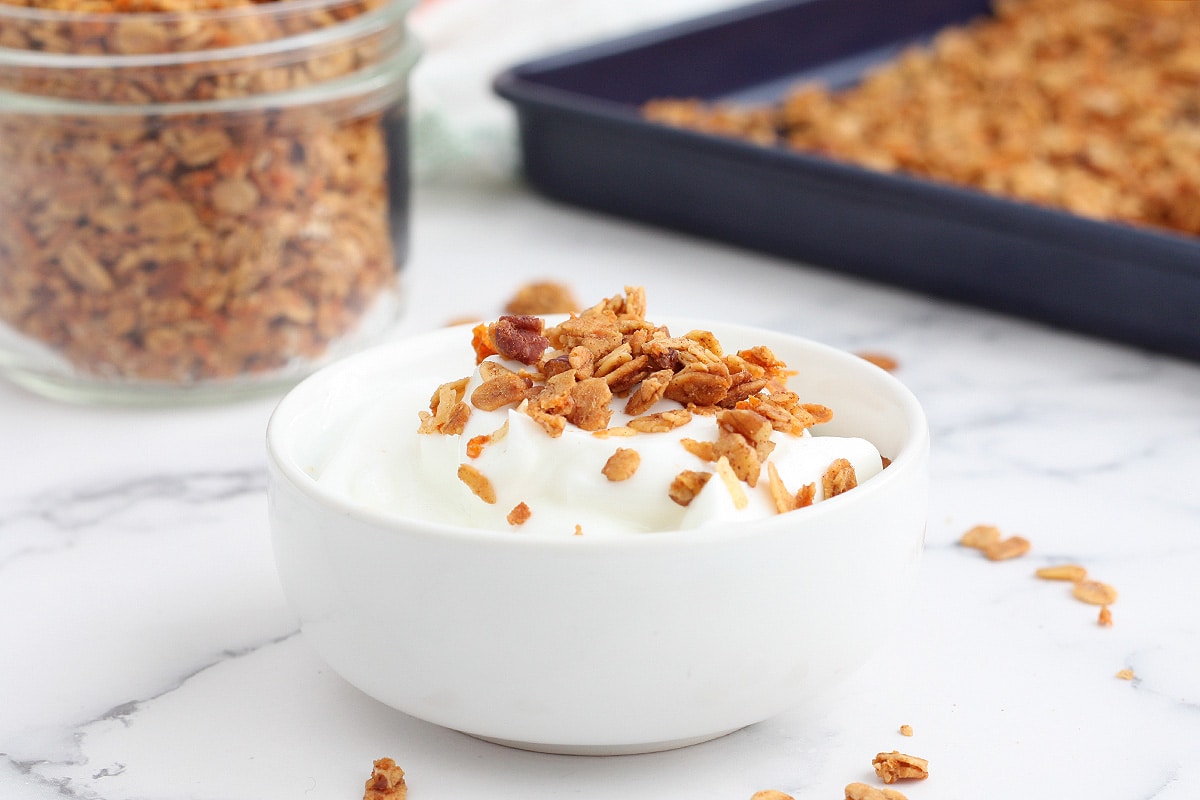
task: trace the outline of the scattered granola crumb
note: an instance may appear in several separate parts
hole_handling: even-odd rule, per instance
[[[635,450],[628,448],[617,448],[613,455],[607,460],[601,471],[608,480],[616,482],[626,480],[634,475],[640,464],[640,454]]]
[[[1036,570],[1035,575],[1040,578],[1048,580],[1055,580],[1068,581],[1074,583],[1082,580],[1087,577],[1087,570],[1082,566],[1074,564],[1065,564],[1043,567]]]
[[[913,729],[911,725],[907,724],[902,724],[899,729],[900,734],[904,736],[909,737],[913,736]]]
[[[489,479],[474,466],[464,463],[459,466],[457,473],[459,479],[478,497],[486,503],[492,504],[496,503],[496,493]]]
[[[865,351],[856,353],[859,357],[889,372],[894,371],[898,368],[898,362],[894,357],[878,352]]]
[[[991,525],[976,525],[962,534],[959,544],[963,546],[982,550],[998,541],[1002,538],[1002,533],[998,527]]]
[[[670,499],[681,506],[688,506],[700,491],[712,477],[712,473],[684,470],[674,478],[668,492]]]
[[[1104,606],[1111,605],[1117,598],[1118,594],[1115,588],[1107,584],[1092,580],[1084,580],[1075,583],[1072,590],[1073,597],[1086,603]]]
[[[908,800],[905,794],[889,788],[878,789],[866,784],[856,782],[847,785],[844,790],[845,800]]]
[[[371,776],[366,782],[363,800],[405,800],[407,793],[407,787],[404,776],[404,771],[390,758],[381,758],[373,762],[373,768]]]
[[[580,524],[576,524],[574,530],[574,536],[582,536],[584,532]]]
[[[507,522],[513,526],[519,526],[528,521],[531,516],[531,511],[529,506],[525,502],[521,502],[511,510],[506,518]]]
[[[1113,627],[1113,619],[1109,606],[1105,605],[1101,607],[1098,617],[1098,625],[1102,627]]]
[[[763,790],[755,793],[749,800],[795,800],[792,796],[777,790]]]
[[[853,465],[846,459],[840,458],[832,462],[822,477],[822,485],[825,499],[844,493],[857,486],[857,479]]]
[[[548,280],[532,282],[519,287],[516,293],[506,304],[505,311],[510,314],[521,315],[531,315],[565,313],[574,313],[580,310],[580,304],[569,287],[565,284]]]
[[[1130,681],[1135,678],[1135,674],[1133,670],[1128,668],[1125,668],[1118,671],[1115,676],[1119,679]]]
[[[928,761],[924,759],[894,750],[886,753],[881,752],[876,755],[872,763],[876,773],[884,783],[890,784],[900,780],[922,780],[928,777]]]
[[[984,554],[989,560],[996,561],[1007,560],[1025,555],[1032,548],[1029,540],[1019,536],[1012,536],[990,544],[983,549]]]

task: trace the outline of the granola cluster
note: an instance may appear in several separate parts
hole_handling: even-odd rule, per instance
[[[914,48],[865,77],[859,85],[841,92],[810,84],[797,88],[775,106],[750,108],[680,99],[653,100],[644,107],[645,116],[660,122],[802,150],[888,172],[903,172],[1063,209],[1087,217],[1160,227],[1200,236],[1200,113],[1195,88],[1200,79],[1200,3],[1153,0],[994,0],[994,16],[943,30],[928,47]]]
[[[367,315],[395,302],[395,278],[402,249],[405,125],[402,88],[361,108],[362,97],[244,112],[207,110],[208,103],[315,85],[351,73],[384,52],[381,38],[296,54],[288,64],[248,62],[220,70],[175,68],[0,71],[0,89],[67,100],[84,98],[112,109],[50,112],[26,109],[0,112],[0,324],[60,353],[77,373],[93,379],[186,385],[247,375],[265,375],[321,358],[333,343],[356,334]],[[116,55],[227,47],[336,24],[378,4],[371,0],[276,19],[265,29],[254,16],[208,19],[200,11],[253,5],[246,2],[170,0],[78,0],[35,5],[39,8],[121,12],[171,10],[160,24],[149,14],[130,14],[128,24],[82,26],[65,20],[0,26],[0,46],[99,55]],[[166,113],[155,103],[196,100],[188,111]]]
[[[727,354],[711,332],[697,330],[678,336],[646,319],[645,291],[639,287],[627,287],[625,293],[602,301],[549,328],[540,316],[508,315],[473,328],[473,343],[481,381],[469,394],[467,377],[438,386],[427,410],[420,413],[421,434],[463,434],[473,409],[489,411],[512,407],[534,420],[549,437],[560,437],[570,425],[598,437],[622,439],[601,471],[610,482],[632,478],[640,463],[635,438],[685,427],[697,414],[715,418],[718,433],[711,442],[683,438],[680,446],[712,466],[712,471],[684,470],[673,479],[667,493],[675,503],[686,507],[715,474],[724,483],[738,508],[747,504],[744,487],[756,487],[765,470],[778,513],[812,504],[816,489],[813,484],[791,490],[784,486],[770,458],[777,434],[799,436],[812,426],[832,419],[830,408],[804,402],[785,386],[789,372],[785,363],[764,345]],[[851,489],[857,482],[853,466],[843,458],[831,463],[822,482],[826,498]],[[474,467],[464,463],[458,477],[486,502],[494,502],[490,481]],[[466,451],[474,459],[507,432],[504,428],[469,440]],[[623,425],[611,425],[615,405],[631,418]],[[525,366],[514,370],[488,357],[495,355]],[[673,401],[669,409],[651,412],[662,400]],[[528,519],[528,508],[508,521]]]

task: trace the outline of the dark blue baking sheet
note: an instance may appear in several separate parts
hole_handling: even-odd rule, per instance
[[[671,97],[768,102],[779,98],[803,78],[820,78],[833,85],[851,84],[865,69],[946,27],[988,13],[988,0],[769,0],[737,9],[520,64],[498,75],[493,86],[517,111],[524,173],[534,189],[561,201],[1004,312],[1200,361],[1200,237],[1104,222],[914,177],[880,173],[811,155],[649,123],[638,110],[649,99]]]

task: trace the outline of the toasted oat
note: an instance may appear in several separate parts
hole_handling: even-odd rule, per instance
[[[693,416],[687,409],[672,409],[666,411],[635,418],[628,422],[628,427],[636,431],[644,433],[656,433],[669,431],[687,424]]]
[[[722,480],[733,501],[735,508],[742,509],[748,505],[749,500],[739,478],[725,456],[720,456],[715,464],[715,472]]]
[[[853,466],[847,459],[840,458],[831,463],[822,477],[822,487],[825,499],[844,493],[857,486],[857,477]]]
[[[1122,680],[1132,680],[1135,678],[1135,674],[1133,670],[1128,668],[1126,668],[1118,671],[1115,676]]]
[[[964,532],[958,543],[963,546],[983,550],[1002,539],[1002,533],[998,527],[990,525],[977,525]]]
[[[714,462],[717,457],[714,448],[714,442],[703,442],[688,438],[682,438],[679,443],[690,453],[704,461],[709,462]]]
[[[570,389],[570,395],[573,407],[565,416],[568,421],[585,431],[596,431],[606,427],[612,415],[610,404],[612,393],[604,379],[593,377],[575,383]]]
[[[769,490],[777,512],[784,513],[795,510],[797,501],[795,496],[788,491],[782,480],[774,463],[767,461],[767,469]]]
[[[565,313],[573,313],[580,310],[580,304],[569,287],[563,283],[546,280],[528,283],[518,288],[515,294],[505,305],[506,313],[517,315],[535,315]]]
[[[626,480],[634,475],[640,463],[640,455],[636,450],[627,448],[617,448],[613,455],[607,460],[601,471],[608,480],[616,482]]]
[[[907,724],[902,724],[899,729],[900,734],[904,736],[909,737],[913,736],[914,731],[911,725]]]
[[[662,399],[674,373],[668,369],[663,369],[649,374],[642,380],[637,389],[629,398],[624,409],[625,413],[631,416],[642,415]]]
[[[810,483],[805,485],[797,492],[795,500],[795,508],[803,508],[812,505],[815,501],[815,495],[816,487],[815,483]]]
[[[1109,606],[1105,605],[1100,608],[1097,624],[1102,627],[1113,627],[1113,619]]]
[[[1115,588],[1107,584],[1093,580],[1083,580],[1075,583],[1072,589],[1073,596],[1083,602],[1095,605],[1107,606],[1116,601],[1118,593]]]
[[[1030,541],[1020,536],[1011,536],[990,544],[983,549],[984,554],[989,560],[996,561],[1006,560],[1019,557],[1029,552],[1031,545]]]
[[[928,777],[928,760],[907,754],[894,750],[890,752],[879,752],[872,761],[872,765],[880,779],[889,785],[899,780],[921,780]]]
[[[684,470],[674,478],[668,492],[670,499],[681,506],[688,506],[700,491],[712,477],[712,473]]]
[[[365,785],[365,791],[363,800],[405,800],[408,792],[403,770],[395,764],[394,760],[390,758],[382,758],[374,761],[372,773]]]
[[[465,378],[440,385],[431,399],[429,412],[420,412],[420,425],[418,432],[424,434],[440,433],[445,434],[461,434],[471,411],[463,400],[468,379]]]
[[[506,370],[505,372],[480,383],[471,394],[470,401],[471,405],[484,411],[493,411],[508,405],[512,405],[520,402],[526,397],[526,393],[531,386],[531,382],[516,373]]]
[[[896,790],[885,788],[880,789],[858,782],[846,785],[844,792],[845,800],[907,800],[907,796]]]
[[[1074,564],[1063,564],[1043,567],[1036,570],[1035,575],[1040,578],[1048,580],[1057,580],[1073,582],[1077,582],[1087,577],[1087,571],[1084,567]]]
[[[591,432],[593,436],[599,438],[607,438],[616,437],[629,438],[639,435],[638,431],[632,428],[625,426],[617,426]]]
[[[755,793],[749,800],[796,800],[792,796],[777,790],[763,790]]]
[[[520,526],[529,520],[531,516],[531,510],[527,503],[522,501],[510,511],[506,518],[508,523],[513,526]]]
[[[458,478],[478,497],[486,503],[493,504],[497,501],[494,488],[489,479],[474,466],[465,463],[460,465],[457,471]]]

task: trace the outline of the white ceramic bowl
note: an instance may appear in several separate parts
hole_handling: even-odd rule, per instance
[[[804,401],[829,405],[836,418],[813,433],[862,436],[873,442],[893,463],[849,492],[798,511],[738,527],[618,536],[544,537],[446,526],[365,510],[331,494],[313,479],[333,441],[369,398],[421,375],[425,399],[438,383],[468,374],[472,363],[467,328],[453,328],[371,349],[326,367],[297,386],[281,401],[268,426],[270,516],[279,576],[308,641],[336,672],[365,693],[412,716],[490,740],[538,751],[603,754],[649,752],[711,739],[803,704],[865,661],[911,590],[923,542],[927,503],[928,429],[918,401],[895,377],[859,358],[821,344],[758,329],[667,320],[674,332],[700,327],[714,331],[727,351],[766,343],[799,373],[788,383]]]

